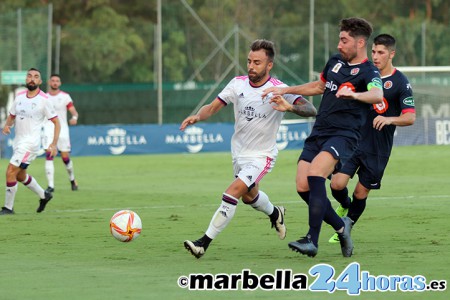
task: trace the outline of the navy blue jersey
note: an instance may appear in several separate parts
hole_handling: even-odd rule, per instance
[[[360,142],[359,149],[361,152],[365,152],[375,154],[382,156],[390,156],[393,144],[393,139],[396,126],[394,125],[387,125],[380,131],[373,128],[373,120],[380,115],[387,117],[395,117],[399,116],[403,113],[410,112],[415,112],[414,100],[411,86],[406,76],[398,70],[397,69],[390,75],[382,78],[384,96],[383,103],[377,104],[373,104],[371,108],[366,122],[361,131],[363,138]]]
[[[344,86],[350,87],[354,92],[365,92],[374,87],[382,89],[380,75],[378,70],[370,61],[366,60],[359,64],[350,65],[342,58],[340,54],[336,54],[329,59],[319,78],[325,83],[325,88],[311,135],[330,136],[343,136],[358,140],[360,139],[360,129],[366,120],[370,105],[357,100],[337,98],[336,95],[337,91]]]

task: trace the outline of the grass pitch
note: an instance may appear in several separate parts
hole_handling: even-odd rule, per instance
[[[269,196],[274,204],[283,205],[287,208],[286,222],[288,230],[286,240],[280,241],[266,216],[241,203],[232,222],[211,245],[204,257],[198,261],[183,248],[184,239],[196,239],[203,234],[220,202],[222,193],[232,180],[231,158],[229,153],[106,157],[73,157],[75,170],[80,188],[76,193],[71,191],[66,172],[60,159],[55,160],[56,188],[53,199],[42,214],[36,214],[38,200],[32,192],[20,185],[14,208],[17,214],[10,216],[0,216],[0,287],[1,299],[266,299],[348,299],[346,292],[274,291],[192,291],[178,287],[177,281],[180,276],[196,273],[207,274],[240,274],[245,268],[258,275],[275,273],[277,269],[290,270],[294,273],[307,274],[311,267],[322,263],[331,265],[338,274],[352,262],[358,262],[363,270],[373,275],[423,275],[429,280],[450,280],[448,257],[450,250],[449,226],[450,204],[449,169],[450,171],[449,146],[395,147],[380,190],[370,194],[366,211],[351,233],[355,244],[354,255],[349,259],[343,258],[338,245],[326,242],[333,232],[326,224],[322,228],[318,257],[311,258],[289,251],[287,243],[306,233],[308,224],[307,209],[296,193],[294,181],[298,151],[285,151],[280,153],[274,170],[262,180],[261,187]],[[131,243],[119,243],[109,233],[109,218],[120,209],[132,209],[140,215],[143,223],[143,231],[140,237]],[[441,292],[361,292],[360,299],[450,299],[448,290]],[[30,167],[29,172],[45,188],[44,159],[39,157]],[[4,170],[9,161],[4,159],[0,162]],[[4,171],[0,181],[5,182]],[[315,278],[309,276],[309,285]]]

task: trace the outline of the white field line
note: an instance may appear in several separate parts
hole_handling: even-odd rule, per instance
[[[124,209],[136,210],[157,209],[166,209],[185,208],[193,205],[153,205],[155,206],[123,207],[94,208],[82,209],[56,210],[52,210],[50,209],[45,211],[60,213],[77,213],[81,212],[104,211],[116,211]],[[369,201],[384,200],[400,200],[423,199],[430,199],[449,198],[450,200],[450,195],[420,195],[416,196],[412,195],[406,196],[380,197],[370,197]],[[277,204],[303,204],[304,202],[299,198],[298,200],[286,201],[276,201]],[[205,207],[216,207],[219,202],[215,203],[204,204],[196,203],[197,205],[201,205]],[[25,212],[20,214],[26,214]]]

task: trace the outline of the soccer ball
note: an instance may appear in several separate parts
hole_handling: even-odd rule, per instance
[[[113,237],[122,242],[129,242],[134,240],[139,237],[142,229],[142,223],[140,217],[134,212],[130,210],[121,210],[113,215],[110,221],[110,231]]]

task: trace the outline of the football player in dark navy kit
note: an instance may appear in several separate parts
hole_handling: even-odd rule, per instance
[[[341,244],[341,250],[344,257],[351,257],[353,249],[353,243],[350,234],[352,223],[347,217],[340,218],[333,209],[327,195],[325,181],[332,173],[339,171],[341,167],[352,155],[356,149],[360,134],[360,128],[365,122],[371,104],[382,103],[383,95],[380,75],[377,68],[367,58],[367,44],[372,32],[372,25],[365,20],[360,18],[347,18],[340,21],[339,43],[337,47],[340,53],[331,57],[322,72],[319,80],[301,85],[283,88],[271,88],[264,91],[263,96],[270,92],[274,94],[300,94],[304,96],[309,96],[323,94],[321,102],[313,129],[306,141],[297,166],[296,184],[297,190],[302,199],[309,205],[309,230],[306,236],[288,244],[292,250],[313,257],[318,253],[318,243],[321,226],[323,221],[329,224],[337,231]]]
[[[342,216],[346,215],[355,223],[362,214],[366,206],[366,200],[371,189],[380,189],[382,178],[390,156],[393,145],[393,139],[396,126],[409,126],[414,124],[416,116],[412,89],[406,76],[394,67],[392,61],[396,52],[396,41],[391,35],[381,34],[374,38],[372,49],[372,60],[381,73],[384,95],[383,103],[374,105],[370,109],[368,118],[362,129],[361,133],[364,138],[360,141],[358,149],[353,156],[340,171],[332,177],[331,188],[333,196],[341,205],[335,211]],[[346,186],[356,172],[359,180],[353,193],[353,201],[350,200]],[[329,242],[338,242],[337,236],[333,235]]]

